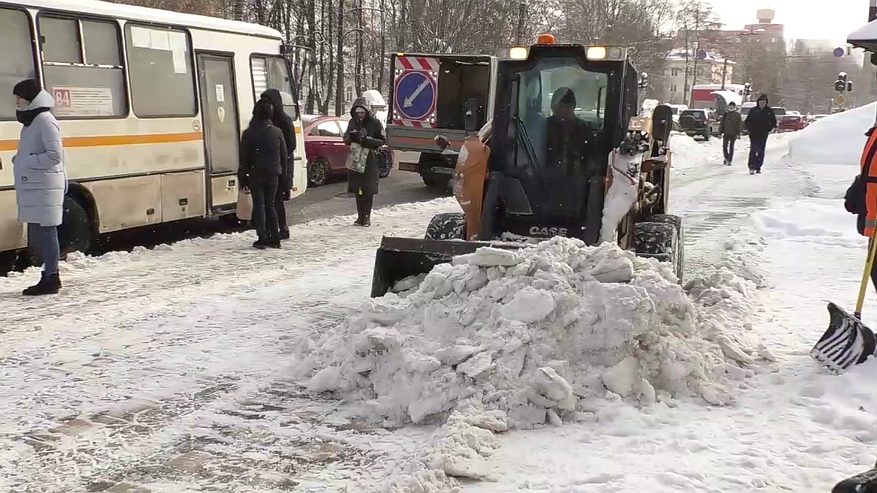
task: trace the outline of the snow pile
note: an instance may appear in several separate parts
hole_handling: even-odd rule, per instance
[[[675,133],[671,135],[670,143],[672,166],[675,168],[683,168],[696,167],[711,162],[721,162],[721,156],[716,156],[713,146],[706,142],[698,141],[684,134]]]
[[[868,105],[826,117],[813,123],[803,130],[797,132],[794,139],[789,145],[789,158],[792,163],[798,165],[833,164],[859,164],[862,150],[866,141],[865,132],[874,125],[877,108],[877,102]]]
[[[334,391],[367,403],[373,412],[393,423],[422,423],[433,417],[447,416],[461,401],[502,413],[511,428],[530,428],[544,424],[575,420],[590,400],[616,395],[633,404],[648,405],[660,400],[700,393],[717,367],[724,373],[725,362],[720,341],[706,341],[698,336],[696,307],[677,283],[669,265],[637,257],[610,243],[591,248],[574,239],[556,238],[517,252],[487,248],[438,266],[425,277],[400,281],[395,293],[369,302],[365,311],[339,330],[322,334],[319,340],[305,339],[299,349],[299,376],[309,378],[308,389],[314,392]],[[699,291],[736,290],[743,296],[750,296],[746,279],[721,271]]]

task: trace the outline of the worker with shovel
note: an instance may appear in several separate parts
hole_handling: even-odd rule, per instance
[[[857,226],[860,233],[869,238],[867,259],[861,281],[855,313],[851,315],[834,303],[829,303],[828,308],[830,316],[829,327],[811,351],[811,356],[818,362],[832,371],[840,373],[849,367],[863,362],[875,352],[875,335],[860,319],[869,276],[877,289],[877,273],[875,273],[875,256],[877,256],[877,241],[875,241],[875,232],[877,225],[877,134],[873,126],[865,134],[868,138],[861,157],[861,171],[847,191],[845,197],[845,207],[847,211],[858,216]]]

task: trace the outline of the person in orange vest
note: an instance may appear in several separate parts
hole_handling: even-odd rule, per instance
[[[862,153],[860,162],[861,171],[847,191],[845,198],[845,208],[850,212],[857,215],[857,228],[859,233],[869,238],[869,250],[874,237],[875,226],[877,226],[877,130],[877,125],[868,130],[865,134],[868,139]],[[872,269],[871,276],[873,285],[877,288],[877,262]]]

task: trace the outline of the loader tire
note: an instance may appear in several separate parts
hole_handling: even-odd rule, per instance
[[[426,230],[425,239],[430,240],[466,240],[465,221],[464,213],[442,213],[433,217]]]
[[[659,261],[670,263],[680,283],[681,281],[683,254],[682,247],[681,228],[677,228],[670,219],[665,222],[642,222],[636,224],[634,234],[637,255],[646,258],[653,258]],[[662,220],[661,216],[655,216]]]
[[[439,173],[424,173],[421,175],[423,181],[426,186],[430,188],[441,189],[449,189],[450,176]]]
[[[683,281],[684,267],[684,263],[685,239],[683,221],[681,217],[667,214],[657,214],[649,217],[648,222],[660,223],[673,225],[676,231],[677,240],[676,247],[677,254],[675,258],[675,271],[680,283]]]

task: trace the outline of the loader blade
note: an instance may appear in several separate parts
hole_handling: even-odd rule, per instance
[[[862,363],[870,356],[874,354],[875,348],[875,334],[857,318],[833,303],[829,303],[828,308],[830,319],[829,327],[810,352],[811,356],[819,363],[834,373],[841,373],[851,366]]]
[[[511,249],[520,248],[515,245],[465,241],[446,241],[391,237],[384,237],[376,255],[371,294],[372,297],[379,297],[389,292],[397,282],[411,276],[429,273],[437,264],[450,262],[453,257],[472,253],[482,247],[490,247]]]

